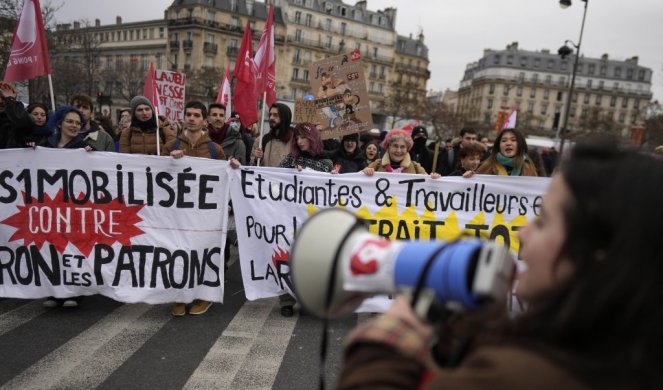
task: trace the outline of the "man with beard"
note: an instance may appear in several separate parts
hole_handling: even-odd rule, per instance
[[[208,133],[211,139],[218,144],[222,143],[226,136],[228,127],[226,123],[225,112],[226,108],[223,104],[217,103],[210,103],[208,110]]]
[[[184,119],[184,129],[179,136],[165,145],[162,151],[162,155],[169,156],[178,159],[185,156],[209,158],[214,159],[226,159],[222,147],[211,140],[206,129],[207,121],[207,109],[201,102],[195,101],[191,101],[185,106]],[[196,299],[189,310],[189,315],[198,315],[203,314],[211,307],[212,302]],[[177,302],[173,307],[171,314],[174,316],[184,316],[186,313],[186,303]]]
[[[269,119],[270,131],[262,138],[261,142],[254,142],[250,161],[252,165],[256,165],[258,159],[260,159],[260,165],[270,167],[278,167],[280,163],[291,151],[292,129],[290,128],[292,117],[292,113],[290,109],[287,105],[280,103],[273,103],[269,110]]]

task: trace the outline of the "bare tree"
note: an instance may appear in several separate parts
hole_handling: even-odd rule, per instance
[[[147,69],[136,61],[132,61],[126,62],[122,61],[115,64],[113,68],[108,69],[101,71],[101,76],[104,81],[104,90],[108,93],[115,97],[119,97],[124,100],[129,101],[134,97],[142,93],[147,72]]]
[[[400,84],[393,83],[390,89],[390,93],[386,95],[384,101],[381,103],[380,108],[383,113],[391,117],[391,121],[390,128],[394,128],[397,122],[404,119],[409,119],[413,117],[417,111],[416,109],[417,103],[416,99],[407,90],[402,88]]]
[[[186,86],[187,98],[188,100],[193,99],[204,101],[211,101],[216,98],[221,81],[223,73],[222,69],[215,67],[203,67],[187,74]]]

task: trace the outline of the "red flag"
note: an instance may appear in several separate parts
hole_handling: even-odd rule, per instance
[[[515,128],[516,126],[517,117],[518,109],[514,107],[511,112],[507,119],[502,125],[501,129],[510,128]]]
[[[11,82],[19,80],[28,80],[42,75],[51,74],[47,44],[40,6],[39,0],[24,0],[21,15],[12,40],[11,52],[7,62],[7,66],[3,80],[6,82]]]
[[[252,50],[252,35],[249,21],[248,20],[246,26],[233,73],[237,79],[233,99],[235,110],[240,116],[240,120],[243,126],[247,127],[258,121],[257,106],[255,92],[255,65],[252,59],[253,55]]]
[[[144,85],[143,94],[152,104],[154,108],[155,114],[158,118],[159,112],[159,95],[157,87],[156,78],[156,72],[153,63],[150,63],[150,66],[147,77]]]
[[[275,66],[274,32],[273,17],[273,5],[270,1],[268,14],[265,26],[254,60],[256,67],[256,94],[259,99],[266,92],[266,99],[269,106],[276,102],[276,89]]]
[[[218,93],[217,97],[216,102],[222,104],[226,107],[225,114],[225,120],[227,121],[230,117],[232,109],[231,92],[231,81],[229,72],[229,68],[227,67],[221,84]]]

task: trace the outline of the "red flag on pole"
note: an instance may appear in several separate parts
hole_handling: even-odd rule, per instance
[[[258,121],[257,108],[255,92],[255,66],[252,59],[253,55],[252,50],[252,35],[249,21],[248,20],[246,26],[233,73],[237,80],[235,87],[233,99],[235,107],[235,111],[239,113],[241,122],[244,127],[247,127]]]
[[[154,108],[157,118],[159,114],[159,95],[157,87],[156,78],[156,72],[153,63],[150,63],[150,66],[146,80],[144,85],[143,94],[152,104]]]
[[[516,126],[517,116],[518,110],[517,108],[513,108],[510,114],[507,119],[508,120],[505,120],[501,128],[501,129],[510,128],[515,128]]]
[[[232,109],[231,92],[231,81],[229,71],[229,67],[227,67],[221,84],[218,93],[217,97],[216,102],[222,104],[226,107],[225,112],[225,120],[227,121],[230,117]]]
[[[21,80],[28,80],[42,75],[51,74],[47,44],[40,6],[39,0],[24,0],[21,15],[12,40],[11,52],[7,63],[7,67],[3,79],[6,83]]]
[[[270,1],[268,14],[265,26],[254,60],[256,67],[256,95],[259,99],[266,92],[267,105],[270,106],[276,102],[276,89],[275,66],[274,32],[273,13],[273,5]]]

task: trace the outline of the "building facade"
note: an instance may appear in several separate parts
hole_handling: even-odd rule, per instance
[[[275,0],[275,29],[277,96],[280,100],[293,101],[310,93],[308,64],[341,53],[360,50],[364,64],[369,96],[376,126],[385,124],[384,99],[398,88],[414,96],[425,97],[427,81],[430,77],[428,53],[422,32],[416,39],[398,35],[395,30],[396,8],[373,11],[367,9],[367,1],[357,1],[353,6],[337,0]],[[61,27],[58,33],[63,41],[72,41],[71,36],[83,33],[93,36],[97,43],[98,63],[99,69],[107,69],[107,77],[99,76],[99,88],[120,104],[127,100],[116,98],[120,80],[110,71],[118,68],[118,64],[134,63],[140,72],[144,65],[154,61],[156,68],[178,70],[187,74],[187,97],[210,101],[214,98],[223,72],[226,68],[233,69],[246,23],[249,22],[253,33],[253,50],[257,48],[267,15],[266,3],[249,0],[175,0],[165,11],[164,20],[122,24],[120,17],[114,25],[72,26]],[[73,43],[61,55],[76,57],[77,45]]]
[[[524,130],[555,131],[564,109],[569,87],[574,59],[572,55],[564,59],[548,50],[530,51],[520,49],[515,41],[503,50],[485,50],[482,58],[467,65],[458,93],[458,111],[468,122],[477,123],[484,129],[493,128],[500,112],[519,107],[518,126]],[[652,97],[651,86],[652,70],[638,65],[638,56],[623,61],[611,60],[606,53],[600,58],[580,58],[570,107],[568,129],[572,131],[611,127],[624,132],[636,123],[645,119],[646,109]]]

